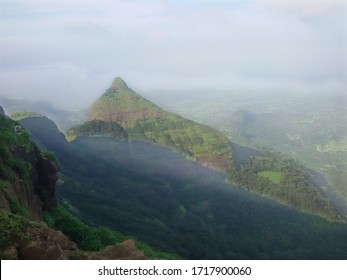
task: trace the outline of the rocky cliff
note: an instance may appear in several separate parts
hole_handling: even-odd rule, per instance
[[[58,178],[57,175],[58,168],[57,163],[50,160],[31,142],[27,133],[18,123],[4,116],[0,116],[0,126],[1,134],[0,139],[1,147],[0,160],[1,164],[0,175],[1,184],[0,193],[0,208],[12,212],[20,211],[25,212],[33,219],[40,220],[42,216],[43,211],[55,206],[54,186]]]
[[[134,242],[130,241],[117,245],[111,246],[100,252],[87,252],[79,250],[76,244],[60,231],[48,227],[42,220],[44,211],[56,207],[55,184],[58,179],[58,164],[53,154],[49,152],[43,152],[31,141],[27,132],[19,123],[7,117],[0,106],[0,234],[0,259],[101,259],[141,259],[145,258],[143,253],[137,249]]]

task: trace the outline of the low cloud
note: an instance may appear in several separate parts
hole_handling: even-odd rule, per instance
[[[305,84],[305,88],[319,84],[329,86],[334,90],[346,83],[346,22],[343,12],[344,1],[306,0],[277,1],[271,0],[223,1],[159,1],[155,0],[141,1],[77,0],[45,1],[41,0],[23,1],[1,1],[0,24],[0,74],[1,95],[46,99],[62,104],[65,97],[71,107],[80,107],[102,93],[115,76],[121,76],[138,90],[204,87],[213,85],[217,88],[231,88],[237,85],[260,87],[278,86],[287,87],[296,83],[295,89]]]

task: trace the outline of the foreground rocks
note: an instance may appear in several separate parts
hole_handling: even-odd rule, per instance
[[[127,240],[119,244],[106,247],[103,251],[98,252],[82,251],[79,250],[70,254],[70,259],[75,259],[96,260],[116,260],[120,259],[125,260],[142,260],[147,259],[142,251],[137,248],[134,240]]]
[[[118,259],[133,260],[141,260],[146,259],[144,253],[137,248],[134,240],[127,240],[119,244],[106,247],[103,251],[98,251],[96,252],[79,250],[76,244],[60,231],[54,230],[45,226],[41,228],[32,228],[18,241],[3,249],[1,253],[1,259],[20,260],[66,260],[71,259],[94,260],[114,260]]]

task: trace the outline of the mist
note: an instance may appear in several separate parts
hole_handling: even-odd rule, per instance
[[[138,93],[159,90],[188,91],[204,88],[216,90],[250,89],[254,91],[281,90],[312,92],[344,93],[346,86],[347,51],[346,46],[346,4],[343,0],[291,1],[256,0],[238,1],[157,1],[153,0],[143,1],[97,1],[93,0],[51,1],[34,0],[30,1],[4,1],[0,2],[0,49],[0,95],[5,97],[48,101],[56,106],[71,110],[78,110],[86,107],[108,87],[114,77],[120,76]]]

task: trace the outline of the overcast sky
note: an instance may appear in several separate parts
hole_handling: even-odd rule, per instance
[[[347,27],[346,0],[127,0],[0,0],[0,95],[8,97],[48,99],[60,106],[65,103],[70,108],[81,108],[103,93],[115,76],[120,76],[137,92],[159,89],[185,89],[200,88],[232,89],[236,87],[255,88],[285,88],[332,91],[343,91],[346,87],[347,57]],[[74,97],[72,102],[67,103],[69,95]]]

